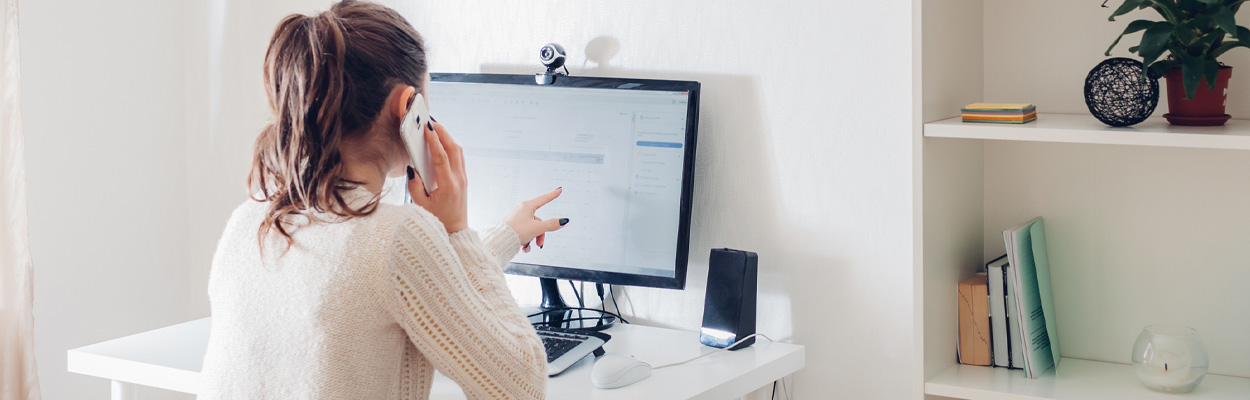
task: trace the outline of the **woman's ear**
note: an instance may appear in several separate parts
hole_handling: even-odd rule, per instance
[[[389,107],[396,120],[402,120],[407,113],[413,102],[416,91],[414,87],[405,85],[403,86],[396,86],[391,95]]]

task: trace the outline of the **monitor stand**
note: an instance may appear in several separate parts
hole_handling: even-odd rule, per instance
[[[542,295],[542,299],[539,307],[544,311],[564,308],[568,308],[563,299],[558,287],[558,280],[551,278],[539,278]]]
[[[615,322],[616,318],[599,312],[595,310],[570,310],[568,305],[563,300],[558,287],[558,280],[551,278],[539,278],[542,294],[542,298],[539,309],[540,313],[529,318],[531,323],[566,329],[578,329],[601,330],[611,327]]]

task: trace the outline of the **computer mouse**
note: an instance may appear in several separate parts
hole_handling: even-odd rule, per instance
[[[592,383],[595,388],[609,389],[627,386],[647,378],[651,375],[652,368],[649,364],[628,356],[608,354],[601,357],[595,362],[591,374]]]

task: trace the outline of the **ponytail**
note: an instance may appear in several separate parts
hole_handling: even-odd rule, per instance
[[[426,70],[424,46],[415,29],[393,10],[373,3],[345,1],[316,16],[290,15],[279,23],[271,40],[264,62],[264,83],[273,118],[262,130],[255,143],[252,169],[248,181],[253,200],[268,203],[268,211],[257,235],[261,245],[269,231],[275,231],[285,239],[288,247],[293,244],[292,233],[284,221],[284,217],[302,214],[315,218],[310,212],[327,212],[346,218],[365,216],[377,210],[377,198],[358,209],[352,209],[340,192],[363,184],[343,177],[342,148],[344,142],[362,137],[380,111],[392,86],[402,84],[419,88]]]

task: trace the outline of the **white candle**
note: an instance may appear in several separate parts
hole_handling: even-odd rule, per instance
[[[1171,350],[1180,349],[1183,353],[1183,347],[1171,345],[1172,338],[1162,337],[1156,337],[1154,342],[1147,346],[1152,347],[1151,356],[1143,359],[1141,363],[1135,365],[1139,377],[1146,386],[1158,390],[1171,392],[1182,391],[1187,391],[1192,388],[1192,384],[1205,373],[1205,367],[1200,370],[1191,366],[1191,357],[1187,354],[1179,354]]]
[[[1168,392],[1189,392],[1203,379],[1208,366],[1205,348],[1193,329],[1184,326],[1163,324],[1147,326],[1139,336],[1133,350],[1133,363],[1135,373],[1141,382],[1151,389]]]

